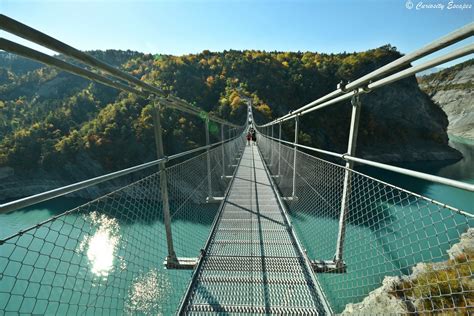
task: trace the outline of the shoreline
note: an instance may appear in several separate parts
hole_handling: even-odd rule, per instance
[[[28,173],[17,173],[12,168],[6,167],[0,168],[1,172],[3,168],[3,178],[0,173],[0,178],[3,182],[0,186],[0,195],[2,201],[10,201],[22,198],[47,191],[82,180],[87,171],[93,171],[98,174],[105,172],[94,163],[88,164],[83,162],[79,168],[69,168],[65,172],[61,171],[48,172],[44,170],[38,170]],[[382,162],[397,166],[402,166],[417,170],[418,166],[431,165],[435,165],[441,167],[451,166],[464,159],[464,153],[460,159],[455,159],[451,158],[455,148],[451,147],[454,150],[443,151],[421,152],[417,155],[410,154],[400,155],[375,153],[372,157],[363,155],[364,158]],[[92,200],[119,188],[126,185],[131,178],[124,177],[124,178],[105,183],[86,189],[74,192],[63,197],[82,198]],[[450,142],[465,144],[474,147],[474,140],[465,139],[458,136],[449,135]],[[425,158],[430,158],[443,156],[448,159],[425,159],[419,160],[415,158],[422,156]],[[94,170],[86,170],[88,166],[92,166]],[[423,171],[430,174],[436,174],[436,172],[429,172]]]
[[[467,138],[463,137],[448,133],[449,142],[450,141],[469,145],[473,145],[474,147],[474,139]]]

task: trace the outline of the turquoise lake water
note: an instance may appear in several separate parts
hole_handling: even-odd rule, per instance
[[[425,196],[466,211],[470,213],[474,213],[474,193],[418,179],[372,168],[360,168],[359,170],[362,172],[408,190]],[[474,184],[474,141],[462,140],[458,138],[450,137],[455,139],[449,145],[462,153],[464,158],[456,162],[437,162],[433,161],[401,164],[399,166],[456,180],[468,183]]]
[[[26,314],[67,315],[95,315],[99,314],[116,315],[128,314],[165,315],[174,314],[190,280],[192,270],[166,270],[162,264],[167,255],[165,233],[161,210],[157,209],[157,200],[134,200],[134,207],[130,207],[125,198],[127,194],[119,193],[99,202],[91,202],[71,213],[58,218],[6,241],[0,248],[0,314],[19,311]],[[185,201],[186,206],[181,211],[171,205],[173,211],[178,211],[172,218],[174,244],[177,256],[196,257],[206,241],[212,222],[217,210],[217,205],[194,204]],[[55,202],[6,215],[0,216],[2,234],[10,235],[19,228],[25,228],[69,208],[87,202],[79,199],[60,199]],[[196,214],[190,214],[195,209]]]
[[[106,217],[94,211],[100,207],[112,208],[122,205],[128,205],[126,198],[116,198],[84,208],[10,240],[0,247],[0,266],[4,277],[0,284],[0,310],[22,310],[26,313],[59,314],[81,313],[88,314],[106,313],[110,314],[137,313],[169,314],[174,312],[185,290],[191,275],[190,271],[165,270],[161,262],[166,256],[166,246],[161,213],[151,215],[144,212],[155,202],[142,200],[142,207],[132,208],[125,214],[115,214],[112,210]],[[379,251],[388,251],[383,247],[394,242],[392,235],[378,235],[366,227],[352,225],[348,231],[348,238],[373,241],[373,245],[360,247],[347,251],[349,269],[346,275],[319,275],[320,279],[336,311],[340,311],[346,303],[359,300],[369,291],[379,286],[383,275],[390,273],[399,274],[407,272],[401,269],[397,272],[393,262],[400,261],[410,245],[407,241],[410,237],[396,239],[401,246],[390,253],[392,262],[383,261],[363,266],[362,258],[377,258]],[[203,246],[208,235],[217,208],[213,206],[208,209],[197,206],[193,213],[193,207],[187,207],[188,213],[173,218],[173,230],[178,256],[195,257]],[[467,211],[474,212],[474,197],[473,193],[369,168],[359,168],[362,172],[414,192]],[[4,238],[88,201],[81,199],[60,198],[5,215],[0,215],[0,239]],[[451,145],[464,153],[465,158],[460,161],[446,164],[437,162],[404,164],[405,167],[474,184],[474,143],[455,141]],[[310,246],[319,238],[318,233],[330,230],[337,231],[337,220],[321,219],[317,223],[308,215],[302,215],[294,224],[303,235],[299,236],[311,257],[330,259],[332,252]],[[432,252],[420,251],[407,263],[396,263],[405,267],[434,256]],[[424,223],[422,215],[402,214],[413,219],[405,228]],[[438,223],[432,228],[428,228],[427,232],[445,229],[442,223]],[[442,244],[438,251],[440,259],[450,244]],[[425,242],[440,242],[435,234]],[[312,223],[311,230],[300,229],[308,223]],[[358,289],[344,288],[349,285]],[[460,232],[453,231],[454,236]]]

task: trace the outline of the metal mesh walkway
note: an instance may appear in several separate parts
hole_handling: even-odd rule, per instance
[[[326,305],[321,298],[318,284],[313,275],[297,241],[293,234],[282,209],[279,204],[257,148],[253,146],[247,146],[244,151],[229,192],[217,222],[201,264],[196,273],[183,306],[182,313],[192,315],[212,312],[239,314],[245,313],[258,314],[297,314],[316,315],[328,313]]]

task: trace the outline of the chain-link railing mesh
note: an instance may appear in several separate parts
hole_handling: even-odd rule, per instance
[[[295,197],[287,203],[289,214],[298,235],[310,258],[320,260],[332,260],[336,250],[344,177],[346,172],[350,172],[351,184],[343,258],[347,266],[347,273],[319,273],[318,277],[334,310],[339,313],[343,311],[346,304],[360,302],[373,290],[381,286],[385,276],[393,276],[388,291],[390,296],[400,300],[402,312],[425,314],[445,313],[465,315],[474,312],[474,241],[473,216],[356,172],[297,150],[296,158]],[[293,148],[261,136],[258,141],[259,147],[283,197],[293,197],[293,171],[295,152]]]
[[[87,314],[171,314],[175,312],[191,276],[191,270],[166,270],[162,264],[167,254],[167,247],[163,217],[160,184],[160,171],[129,185],[0,241],[0,314],[55,314],[64,315]],[[174,247],[178,257],[197,257],[207,238],[214,218],[219,207],[219,203],[205,203],[208,196],[207,167],[207,153],[205,152],[168,168],[167,173]],[[224,144],[224,152],[219,145],[208,152],[211,160],[212,195],[222,197],[229,181],[222,177],[223,167],[228,174],[233,173],[232,161],[243,146],[243,137]]]

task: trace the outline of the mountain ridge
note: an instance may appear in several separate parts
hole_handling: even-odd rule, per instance
[[[154,159],[155,153],[151,115],[153,105],[150,101],[47,67],[20,58],[9,64],[4,62],[4,53],[0,58],[0,167],[13,169],[6,180],[21,183],[36,176],[55,175],[53,180],[76,181]],[[357,53],[325,54],[306,52],[282,52],[240,51],[208,52],[180,56],[143,54],[130,51],[95,51],[90,53],[106,61],[110,61],[141,80],[157,85],[165,91],[235,123],[245,122],[246,105],[239,95],[244,94],[252,99],[257,124],[285,114],[334,90],[338,82],[353,80],[400,57],[400,53],[393,46],[388,45],[371,50]],[[412,76],[362,96],[362,109],[357,156],[380,161],[402,161],[460,159],[460,153],[449,147],[446,129],[448,122],[445,113],[419,89],[416,79]],[[299,143],[342,153],[346,151],[351,106],[349,101],[303,116]],[[163,114],[165,153],[170,154],[204,145],[203,119],[167,109]],[[293,139],[292,121],[282,127],[287,139]],[[66,170],[66,165],[83,165],[75,176]],[[88,170],[84,160],[97,167]],[[211,135],[211,140],[218,140],[218,132]],[[210,129],[217,131],[218,125]]]

